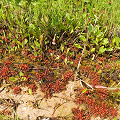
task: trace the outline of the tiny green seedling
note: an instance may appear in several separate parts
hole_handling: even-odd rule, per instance
[[[29,87],[29,94],[32,95],[32,91]]]

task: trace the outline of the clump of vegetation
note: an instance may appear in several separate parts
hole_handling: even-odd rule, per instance
[[[116,87],[112,88],[111,89],[111,85],[114,81],[114,80],[110,81],[112,79],[104,79],[103,81],[103,77],[102,74],[111,72],[111,66],[106,62],[103,62],[104,61],[107,59],[103,57],[99,57],[98,59],[100,60],[104,60],[101,62],[96,62],[94,66],[90,67],[92,66],[89,64],[89,66],[81,66],[80,72],[81,76],[84,76],[84,82],[86,78],[89,78],[90,80],[90,85],[89,85],[85,83],[82,85],[86,88],[79,88],[75,90],[77,90],[76,97],[76,103],[81,104],[82,104],[85,106],[84,110],[79,110],[79,108],[74,108],[73,110],[74,116],[76,120],[81,118],[82,116],[84,119],[88,119],[93,115],[98,116],[98,114],[101,118],[105,118],[110,117],[110,119],[112,119],[117,115],[117,111],[116,107],[117,107],[113,102],[113,101],[117,103],[118,98],[119,94],[114,100],[113,96],[115,96],[116,92],[113,90],[117,90],[117,88]],[[85,112],[83,115],[82,112],[84,111],[88,111],[89,115],[89,117],[86,117]],[[115,77],[116,78],[120,77],[115,73],[112,73],[113,77],[114,75]],[[115,70],[119,69],[119,65],[116,65],[115,69],[113,70],[117,69]],[[116,80],[115,79],[116,84],[120,83],[119,82],[119,80]],[[111,90],[113,91],[114,94],[111,94]],[[110,66],[106,68],[108,69],[105,69],[106,65],[107,66]],[[111,101],[111,103],[107,102],[110,101]],[[103,85],[105,86],[101,86],[101,84]],[[92,65],[93,63],[93,62],[91,63]],[[91,70],[93,69],[94,71]],[[119,89],[118,91],[120,91]],[[94,67],[95,66],[97,67]],[[105,71],[107,72],[104,72]],[[80,114],[82,115],[79,115]]]

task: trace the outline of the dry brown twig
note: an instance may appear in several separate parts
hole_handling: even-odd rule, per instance
[[[75,76],[74,81],[76,81],[76,77],[78,74],[77,75],[80,64],[81,60],[85,50],[86,45],[85,43],[81,54],[81,55],[79,59],[79,61],[76,72],[75,71]],[[71,91],[72,91],[74,84],[73,82],[73,85],[71,87]],[[80,83],[83,88],[83,86],[80,78]],[[87,83],[86,82],[86,84],[87,84]]]

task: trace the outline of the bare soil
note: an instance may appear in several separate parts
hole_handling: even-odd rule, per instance
[[[55,120],[59,119],[64,119],[71,120],[73,116],[71,109],[73,108],[77,108],[78,106],[74,101],[75,97],[75,93],[74,89],[78,88],[76,87],[81,87],[79,81],[72,82],[70,81],[68,85],[66,87],[67,89],[59,93],[57,93],[53,94],[52,98],[48,98],[48,99],[44,97],[44,94],[41,90],[38,84],[38,86],[37,91],[31,95],[29,94],[28,89],[27,87],[21,87],[22,90],[20,94],[17,95],[12,92],[14,91],[10,90],[10,91],[6,88],[0,93],[2,97],[2,98],[7,99],[12,99],[16,102],[14,103],[19,103],[19,104],[16,110],[16,113],[14,113],[13,108],[12,110],[10,106],[10,110],[12,113],[11,117],[14,117],[14,114],[18,115],[19,118],[23,120],[39,120],[45,118],[47,118],[44,120],[48,120],[48,118],[55,119]],[[0,111],[3,110],[8,107],[4,104],[1,104],[0,107]],[[91,120],[103,120],[99,117],[91,116]],[[119,119],[120,117],[120,105],[119,107],[118,116],[115,118]],[[84,105],[82,105],[78,107],[81,108],[85,109],[84,108]],[[109,118],[107,119],[103,119],[105,120],[109,120]],[[64,118],[67,117],[68,115],[68,118]]]

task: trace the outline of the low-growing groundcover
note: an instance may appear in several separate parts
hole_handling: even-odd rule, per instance
[[[78,64],[80,55],[76,55],[79,50],[78,48],[74,47],[76,56],[74,56],[70,54],[66,56],[66,52],[59,52],[61,53],[55,52],[59,49],[55,50],[50,49],[46,52],[45,56],[39,57],[35,57],[35,55],[33,60],[29,57],[33,55],[28,52],[27,56],[24,51],[22,55],[21,52],[14,53],[9,55],[9,52],[6,57],[4,57],[4,53],[1,57],[1,67],[0,71],[1,81],[1,88],[4,84],[8,85],[6,89],[13,89],[13,93],[16,94],[20,94],[21,92],[21,87],[23,86],[27,86],[28,88],[28,94],[30,94],[34,95],[35,92],[39,83],[41,90],[45,95],[44,97],[48,98],[49,100],[52,96],[52,94],[60,92],[66,89],[66,86],[70,80],[74,81],[75,75],[75,68]],[[75,108],[71,108],[75,119],[89,119],[92,115],[96,116],[100,116],[102,118],[108,118],[112,119],[116,117],[118,113],[117,112],[117,108],[119,104],[119,97],[120,99],[119,93],[120,89],[119,88],[119,82],[120,78],[119,74],[120,70],[119,67],[120,67],[118,58],[112,55],[113,56],[108,58],[102,57],[98,57],[93,60],[91,59],[93,58],[82,58],[81,64],[79,70],[77,80],[83,79],[86,83],[82,83],[83,87],[79,86],[81,88],[78,88],[74,89],[76,96],[74,100],[74,102],[80,106],[84,103],[84,109]],[[1,104],[6,103],[6,100],[1,98]],[[7,108],[5,111],[1,112],[1,114],[5,114],[7,110]],[[15,56],[16,54],[20,54],[19,55],[16,59]],[[92,87],[86,84],[87,83],[89,83]],[[68,59],[67,61],[64,59]],[[82,75],[82,78],[78,78],[81,77]],[[11,114],[10,111],[9,114]],[[59,60],[58,58],[59,55]],[[37,61],[39,60],[40,62]],[[16,61],[21,61],[19,62]],[[2,92],[3,88],[1,91]]]
[[[43,119],[43,117],[51,117],[51,119],[65,119],[86,120],[98,118],[101,119],[113,119],[117,120],[120,116],[119,106],[120,100],[120,47],[119,16],[120,10],[118,6],[120,1],[104,1],[100,2],[95,0],[92,1],[88,0],[81,1],[75,0],[60,1],[60,0],[43,1],[31,0],[22,1],[22,0],[15,1],[13,0],[9,1],[5,0],[0,2],[0,11],[1,15],[0,22],[0,84],[0,102],[1,108],[0,115],[1,119]],[[25,100],[27,100],[27,105],[32,108],[21,107],[26,111],[34,108],[34,110],[41,110],[41,112],[34,112],[37,116],[34,118],[28,118],[31,116],[32,112],[25,118],[18,111],[23,104]],[[58,98],[54,100],[55,105],[51,105],[45,106],[48,101],[54,98]],[[61,105],[66,104],[71,101],[74,106],[69,105],[69,109],[65,112],[66,108]],[[26,96],[31,96],[31,101],[27,98],[23,100],[20,100]],[[65,102],[59,103],[59,98],[64,101]],[[79,83],[76,88],[75,82]],[[37,96],[42,96],[39,100]],[[56,114],[56,110],[61,114]],[[42,110],[47,110],[45,111],[43,115]],[[66,88],[70,85],[70,89]],[[16,96],[17,100],[12,96]],[[52,110],[48,109],[52,106]],[[41,95],[39,95],[38,90],[39,90]],[[35,102],[32,98],[35,97]],[[59,108],[63,108],[60,111]]]

